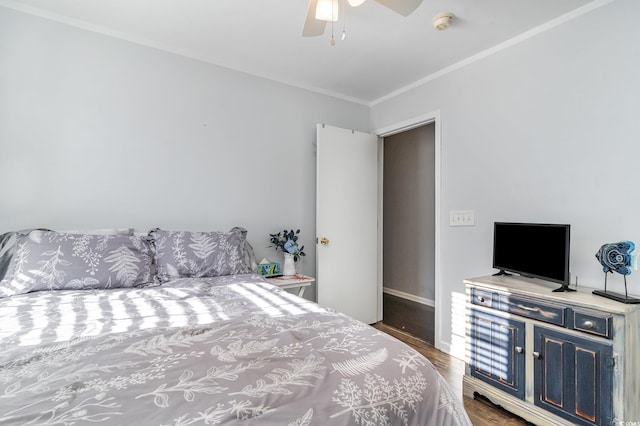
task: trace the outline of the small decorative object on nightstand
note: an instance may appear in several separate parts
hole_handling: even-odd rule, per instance
[[[288,276],[295,276],[296,274],[294,255],[290,253],[284,253],[283,275]]]
[[[310,286],[314,281],[315,283],[315,278],[307,276],[301,275],[294,275],[292,276],[285,276],[279,277],[265,278],[267,282],[277,286],[284,289],[294,288],[298,288],[297,296],[302,297],[304,293],[306,287]]]
[[[286,276],[292,276],[296,275],[295,264],[301,257],[306,256],[304,251],[304,246],[298,246],[298,234],[300,234],[300,230],[286,230],[286,229],[276,234],[269,234],[272,245],[277,251],[280,250],[284,253],[284,257],[283,274]]]
[[[271,262],[264,257],[257,266],[257,273],[265,277],[278,276],[282,275],[281,270],[281,266],[279,263]]]

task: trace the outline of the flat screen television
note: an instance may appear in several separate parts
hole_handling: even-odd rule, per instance
[[[522,276],[536,278],[562,284],[562,287],[553,291],[571,291],[569,287],[570,275],[569,269],[570,249],[570,225],[563,224],[514,223],[508,222],[494,222],[493,268],[501,270],[496,275],[508,274],[509,272],[516,273]]]

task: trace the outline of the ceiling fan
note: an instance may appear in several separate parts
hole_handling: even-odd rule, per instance
[[[334,22],[338,20],[338,8],[339,10],[338,0],[309,0],[309,6],[305,22],[302,33],[302,37],[313,37],[322,35],[325,30],[327,22]],[[404,16],[407,16],[417,9],[423,0],[375,0],[375,1],[392,10]],[[350,6],[356,7],[362,4],[366,0],[347,0]]]

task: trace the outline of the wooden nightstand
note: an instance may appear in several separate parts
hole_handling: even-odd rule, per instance
[[[297,296],[302,297],[304,293],[306,287],[310,286],[314,281],[315,283],[315,278],[307,276],[301,275],[294,275],[292,276],[285,276],[269,278],[265,278],[266,281],[281,288],[285,289],[294,288],[298,288]]]

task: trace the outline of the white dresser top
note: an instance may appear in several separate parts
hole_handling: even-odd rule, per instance
[[[593,288],[582,287],[578,286],[576,292],[555,292],[551,291],[562,285],[542,280],[511,275],[513,276],[485,276],[465,279],[464,283],[508,294],[516,294],[545,299],[547,301],[562,304],[568,303],[575,306],[580,306],[593,309],[600,309],[608,311],[612,313],[625,314],[640,309],[640,304],[626,304],[600,296],[592,294]],[[576,289],[575,285],[570,288]]]

